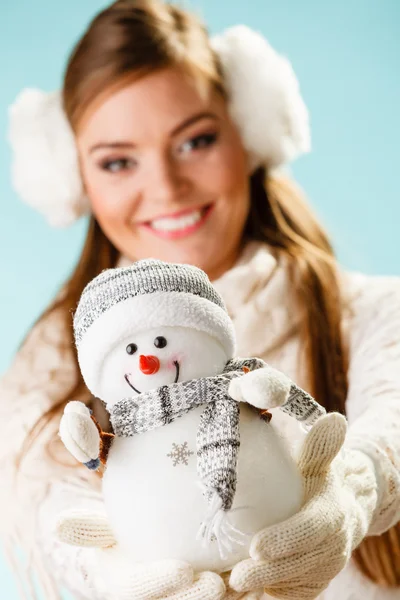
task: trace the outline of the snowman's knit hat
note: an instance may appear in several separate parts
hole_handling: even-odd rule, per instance
[[[206,274],[200,269],[190,265],[166,263],[159,260],[148,259],[136,262],[129,266],[105,270],[88,284],[83,292],[74,316],[74,332],[80,367],[87,386],[95,394],[103,361],[106,356],[120,341],[137,332],[160,326],[177,326],[193,328],[205,332],[218,340],[226,352],[227,360],[233,357],[235,352],[235,335],[232,322],[228,315],[223,299],[211,284]]]

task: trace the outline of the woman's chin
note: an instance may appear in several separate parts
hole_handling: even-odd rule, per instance
[[[187,238],[178,240],[161,240],[157,243],[144,243],[136,245],[129,253],[130,260],[138,260],[152,258],[171,263],[190,264],[199,267],[207,272],[207,269],[213,265],[223,253],[223,249],[219,245],[215,243],[215,237],[211,239],[214,243],[210,244],[209,236],[197,236],[196,240]]]

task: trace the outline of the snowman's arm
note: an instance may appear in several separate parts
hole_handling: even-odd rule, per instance
[[[99,458],[100,462],[104,465],[106,464],[109,452],[115,435],[111,433],[105,432],[100,429],[100,447]],[[91,417],[95,422],[95,420],[92,414]],[[97,426],[98,424],[96,420]]]
[[[326,414],[326,410],[309,394],[301,388],[292,382],[288,397],[285,403],[280,407],[282,411],[293,417],[304,425],[308,429],[322,416]]]
[[[75,401],[71,401],[66,406],[60,423],[59,434],[65,446],[76,459],[86,465],[90,470],[97,470],[101,463],[106,464],[108,453],[111,446],[114,435],[109,433],[103,432],[99,424],[88,407],[81,402]]]
[[[99,435],[99,455],[98,457],[101,463],[101,464],[105,465],[107,461],[108,456],[113,440],[115,436],[113,433],[109,433],[102,430],[100,425],[94,416],[92,412],[90,412],[90,418],[94,423],[98,431]]]
[[[267,410],[271,408],[280,407],[282,411],[292,416],[307,426],[311,425],[326,412],[324,408],[316,402],[313,397],[298,386],[286,375],[267,364],[265,367],[249,372],[232,380],[229,387],[229,396],[238,401],[245,402],[262,410]]]

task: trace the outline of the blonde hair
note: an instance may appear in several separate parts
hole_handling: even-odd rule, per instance
[[[341,302],[336,261],[328,237],[294,184],[286,179],[270,178],[261,167],[251,177],[251,207],[244,233],[245,238],[265,242],[287,259],[294,292],[303,315],[301,335],[307,369],[310,374],[310,392],[329,410],[344,413],[348,384],[347,380],[348,356],[341,329]],[[210,47],[207,30],[197,17],[181,9],[157,0],[118,0],[96,16],[72,53],[65,73],[63,97],[65,111],[73,129],[77,129],[88,107],[112,86],[122,85],[126,78],[137,77],[171,66],[180,66],[183,74],[195,80],[201,87],[212,86],[225,96],[224,84],[218,59]],[[46,310],[41,320],[57,309],[64,322],[68,345],[74,348],[71,324],[71,315],[86,284],[104,269],[117,266],[118,252],[92,216],[83,251],[74,271],[65,285],[62,296]],[[391,543],[398,542],[398,530],[365,541],[354,554],[359,566],[368,577],[383,585],[400,585],[400,569],[390,564]],[[48,423],[59,420],[66,402],[78,397],[89,402],[90,396],[80,375],[75,350],[73,358],[77,375],[76,386],[41,417],[27,438],[22,453],[23,455]]]

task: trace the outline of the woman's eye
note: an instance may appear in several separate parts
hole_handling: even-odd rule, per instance
[[[180,151],[186,152],[193,150],[197,150],[209,147],[216,142],[218,136],[217,133],[210,133],[208,134],[204,134],[196,137],[183,143],[180,147]]]
[[[112,173],[116,173],[122,171],[127,170],[135,166],[135,162],[131,159],[119,158],[121,159],[107,160],[100,162],[100,168],[104,170]]]
[[[126,348],[126,352],[130,355],[132,355],[136,352],[138,348],[136,344],[132,343],[130,344],[128,344]]]
[[[165,337],[161,336],[155,337],[154,344],[156,348],[163,348],[167,345],[167,341]]]

